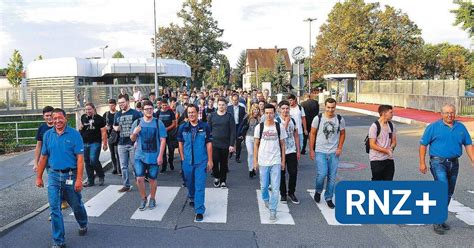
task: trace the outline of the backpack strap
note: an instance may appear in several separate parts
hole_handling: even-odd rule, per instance
[[[393,133],[393,123],[390,121],[388,121],[388,124],[390,128],[390,133]]]
[[[296,122],[291,116],[290,118],[296,128]]]
[[[161,138],[160,135],[160,130],[159,119],[157,118],[155,118],[156,121],[157,133],[159,140]]]
[[[259,138],[261,141],[263,132],[264,126],[264,122],[261,122],[259,125]]]
[[[340,131],[340,127],[342,116],[338,114],[335,116],[337,116],[338,124],[338,134]]]
[[[374,122],[376,126],[377,133],[376,138],[378,138],[379,134],[380,136],[381,130],[381,126],[378,120]]]
[[[316,116],[318,116],[318,122],[317,129],[319,130],[320,125],[322,117],[322,113],[320,113]]]

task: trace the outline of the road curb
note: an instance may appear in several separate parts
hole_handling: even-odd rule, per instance
[[[397,116],[394,115],[392,119],[394,121],[401,123],[412,125],[421,126],[425,127],[426,126],[430,124],[425,122],[415,120],[408,118]],[[367,110],[343,106],[336,106],[337,109],[353,112],[364,114],[372,116],[379,117],[379,113],[377,112]]]
[[[49,208],[49,203],[48,203],[28,214],[12,222],[11,222],[4,226],[0,227],[0,237],[9,230],[14,227],[34,217]],[[112,161],[108,159],[103,165],[104,172],[111,168],[112,166]]]

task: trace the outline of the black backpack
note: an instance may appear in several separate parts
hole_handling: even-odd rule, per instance
[[[366,154],[370,152],[370,146],[369,135],[367,135],[364,141],[365,145]],[[380,135],[381,131],[381,126],[378,120],[374,122],[375,124],[377,129],[377,133],[376,137],[378,137]],[[392,139],[393,127],[393,125],[391,121],[388,121],[388,123],[390,130],[389,134],[389,138]]]
[[[341,115],[337,114],[336,114],[338,122],[338,127],[337,131],[339,134],[340,130],[340,125],[342,117]],[[324,113],[319,113],[318,116],[318,121],[317,130],[319,130],[320,125],[322,117],[322,114]]]

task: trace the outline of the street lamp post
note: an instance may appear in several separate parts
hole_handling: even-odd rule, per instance
[[[316,18],[308,18],[303,21],[308,22],[309,22],[309,58],[308,75],[308,93],[311,93],[311,64],[312,54],[311,32],[311,25],[312,21],[314,21],[318,19]]]
[[[103,55],[105,55],[104,51],[107,47],[108,49],[108,45],[104,45],[106,46],[100,48],[102,51],[102,58],[106,57]]]
[[[159,96],[158,93],[158,89],[157,72],[157,52],[156,41],[157,37],[156,30],[156,0],[154,0],[154,38],[154,60],[155,64],[154,75],[154,83],[155,93],[157,97]]]

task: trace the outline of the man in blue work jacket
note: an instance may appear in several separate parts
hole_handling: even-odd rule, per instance
[[[179,151],[182,162],[182,167],[186,186],[188,189],[188,196],[191,206],[194,206],[196,215],[195,218],[196,221],[202,221],[205,210],[204,202],[205,196],[205,189],[207,172],[212,171],[213,164],[212,159],[212,138],[210,129],[207,123],[198,120],[198,111],[197,106],[191,104],[187,106],[188,122],[181,125],[178,131],[177,137],[179,144]]]
[[[459,170],[459,162],[458,158],[462,156],[462,146],[464,145],[467,154],[474,167],[474,155],[471,137],[463,124],[455,120],[455,116],[456,110],[454,105],[450,104],[443,105],[441,112],[442,119],[432,123],[426,128],[420,142],[419,154],[420,158],[419,171],[424,174],[428,171],[425,162],[426,149],[429,145],[430,165],[430,170],[434,178],[434,180],[444,182],[448,188],[448,206],[454,191]],[[434,232],[441,235],[451,228],[447,223],[434,224]]]
[[[84,236],[87,231],[87,214],[82,201],[81,191],[83,187],[82,182],[82,178],[84,166],[84,156],[83,158],[84,146],[80,133],[76,130],[67,126],[67,121],[65,112],[61,109],[54,109],[52,113],[54,128],[49,130],[44,134],[40,160],[39,159],[36,183],[36,187],[44,187],[42,176],[47,162],[49,166],[48,171],[48,201],[50,206],[52,230],[53,247],[65,247],[65,234],[63,218],[61,211],[61,198],[64,198],[72,208],[76,219],[79,225],[79,235]]]

